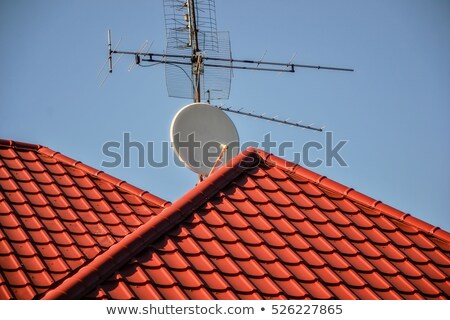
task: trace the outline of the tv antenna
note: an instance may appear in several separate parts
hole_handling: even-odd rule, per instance
[[[239,150],[239,138],[235,126],[225,112],[233,113],[277,123],[315,131],[322,131],[323,129],[293,121],[280,119],[276,116],[268,116],[233,108],[210,104],[211,100],[229,99],[233,70],[248,70],[283,73],[293,73],[299,68],[319,69],[350,72],[354,69],[327,66],[298,64],[293,62],[295,55],[288,63],[264,60],[266,52],[259,60],[236,59],[232,57],[229,33],[217,31],[215,0],[163,0],[167,45],[164,53],[150,52],[147,40],[139,51],[129,51],[117,50],[118,44],[112,48],[111,33],[108,29],[108,58],[106,63],[111,74],[117,61],[113,62],[113,55],[130,55],[134,57],[133,65],[144,67],[150,67],[160,64],[165,65],[167,90],[170,97],[174,97],[192,99],[194,103],[187,105],[178,112],[172,121],[170,132],[172,145],[178,158],[192,171],[199,175],[200,180],[214,172],[217,168],[236,156]]]
[[[134,64],[143,67],[149,67],[159,64],[165,64],[167,90],[170,97],[193,99],[195,103],[214,100],[228,99],[230,94],[232,70],[248,70],[285,73],[293,73],[300,68],[353,72],[353,69],[347,68],[301,64],[297,64],[292,61],[286,62],[264,61],[265,54],[258,60],[235,59],[232,57],[230,40],[228,32],[221,32],[217,31],[215,0],[163,0],[167,45],[164,53],[146,52],[142,49],[138,51],[125,51],[112,48],[111,39],[111,33],[108,29],[108,59],[109,73],[113,73],[113,55],[130,55],[134,57]],[[310,130],[322,131],[322,128],[317,128],[310,125],[303,125],[296,121],[285,120],[235,109],[219,106],[213,106],[224,111]]]

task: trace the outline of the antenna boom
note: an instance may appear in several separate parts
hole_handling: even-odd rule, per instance
[[[307,125],[303,125],[295,122],[290,121],[286,119],[286,120],[277,119],[276,117],[269,117],[262,115],[254,114],[250,112],[241,111],[241,109],[237,110],[230,107],[217,106],[213,106],[221,110],[246,116],[252,117],[282,124],[287,125],[293,126],[305,129],[313,130],[315,131],[322,132],[323,130],[322,128],[318,128]]]

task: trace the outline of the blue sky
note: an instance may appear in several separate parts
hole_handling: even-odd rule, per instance
[[[310,1],[216,0],[218,29],[230,32],[234,58],[259,59],[267,49],[266,60],[288,61],[296,53],[295,63],[352,67],[356,72],[350,73],[298,69],[294,74],[235,71],[229,101],[218,101],[226,105],[317,124],[332,132],[334,141],[349,140],[340,153],[349,167],[322,165],[312,170],[449,231],[450,223],[447,199],[450,188],[450,148],[448,144],[450,111],[450,1],[383,0],[379,1]],[[165,31],[162,1],[100,1],[17,0],[0,2],[0,137],[44,145],[109,173],[173,202],[196,184],[197,176],[188,170],[175,166],[170,152],[170,166],[163,168],[138,168],[136,154],[132,156],[130,168],[101,168],[102,161],[112,160],[102,153],[102,145],[109,141],[123,142],[123,133],[128,132],[132,140],[144,143],[153,141],[156,148],[169,139],[169,125],[176,112],[191,101],[167,97],[164,66],[127,70],[131,61],[124,56],[102,88],[97,73],[107,56],[106,31],[111,28],[114,44],[122,37],[119,49],[137,50],[145,40],[153,41],[152,52],[162,52],[165,47]],[[325,135],[267,123],[230,114],[243,141],[261,141],[268,131],[276,142],[292,141],[294,146],[284,157],[289,160],[309,141],[325,142]],[[323,153],[317,152],[312,157],[323,158]]]

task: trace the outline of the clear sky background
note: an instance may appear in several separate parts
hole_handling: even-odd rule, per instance
[[[332,132],[335,140],[349,140],[341,152],[349,167],[321,166],[312,170],[449,231],[450,161],[450,1],[376,0],[310,1],[216,0],[218,29],[230,32],[233,57],[258,60],[267,49],[266,60],[288,62],[295,53],[295,62],[355,68],[353,73],[299,69],[293,74],[235,71],[229,101],[218,101],[226,105],[323,125]],[[154,141],[156,148],[169,139],[169,127],[175,112],[191,101],[167,97],[164,67],[136,68],[128,73],[129,58],[123,57],[102,88],[97,73],[107,56],[107,30],[112,29],[113,43],[122,38],[119,49],[138,50],[145,40],[153,41],[152,52],[162,52],[165,47],[165,30],[162,0],[101,0],[91,1],[23,0],[2,1],[0,7],[0,137],[44,145],[113,175],[170,201],[174,201],[195,185],[198,176],[188,170],[174,165],[171,151],[169,168],[138,168],[136,153],[131,160],[131,168],[101,168],[102,161],[111,161],[102,152],[102,145],[108,141],[122,142],[124,132],[129,132],[132,140],[143,142]],[[307,141],[325,142],[325,134],[276,125],[231,114],[242,141],[260,141],[268,131],[276,142],[293,141],[294,147],[284,157],[290,161]],[[318,151],[312,157],[324,158],[324,153]]]

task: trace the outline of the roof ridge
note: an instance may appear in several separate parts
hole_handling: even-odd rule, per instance
[[[133,257],[140,252],[147,246],[157,240],[171,229],[175,227],[201,205],[230,182],[242,172],[247,169],[255,166],[261,159],[252,147],[241,153],[230,161],[227,165],[220,168],[211,176],[198,184],[170,206],[166,207],[162,212],[144,224],[100,255],[95,258],[89,263],[81,268],[71,277],[65,280],[58,286],[48,291],[42,295],[41,299],[76,299],[82,297],[94,289],[100,282],[105,280]]]
[[[22,142],[11,140],[4,139],[0,139],[0,147],[7,147],[17,149],[34,150],[38,151],[37,150],[42,147],[40,145]]]
[[[289,173],[299,175],[328,190],[337,192],[360,204],[369,208],[381,211],[394,219],[412,226],[445,242],[450,243],[450,233],[436,226],[430,224],[409,214],[392,207],[355,190],[326,177],[316,173],[306,168],[294,163],[288,161],[262,150],[257,149],[256,151],[265,163],[274,165],[285,170]]]

